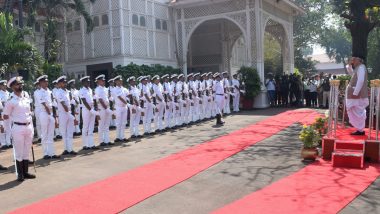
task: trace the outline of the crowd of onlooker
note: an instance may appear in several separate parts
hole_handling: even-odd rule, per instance
[[[302,78],[299,76],[293,74],[287,75],[278,75],[268,74],[265,83],[266,88],[268,92],[268,98],[269,102],[272,107],[280,106],[287,107],[303,107],[324,108],[328,108],[329,102],[330,85],[329,81],[332,79],[336,79],[336,76],[331,74],[327,75],[322,74],[313,76],[309,78]]]

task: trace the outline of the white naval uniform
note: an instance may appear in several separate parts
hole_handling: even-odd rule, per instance
[[[222,112],[225,106],[225,96],[223,82],[222,80],[220,81],[215,81],[214,85],[213,86],[213,91],[215,92],[215,96],[216,110],[217,114],[221,114],[221,116],[223,112]]]
[[[75,133],[79,133],[81,132],[79,124],[80,118],[80,105],[79,90],[75,89],[77,88],[73,88],[70,90],[72,98],[75,103],[73,103],[75,108],[75,118],[78,122],[78,125],[75,125],[75,129],[74,131]]]
[[[160,131],[164,129],[164,125],[163,118],[166,105],[165,100],[163,94],[163,87],[160,82],[157,84],[153,84],[152,88],[153,88],[154,95],[156,98],[156,107],[158,112],[155,112],[154,116],[155,126],[155,131],[160,130]]]
[[[13,141],[15,159],[18,161],[29,160],[29,156],[32,144],[34,132],[32,120],[32,113],[30,107],[31,101],[30,103],[30,98],[27,92],[22,92],[21,96],[13,95],[11,99],[6,103],[3,114],[9,116],[9,120],[13,125],[11,130]],[[19,125],[15,123],[29,124],[27,125]]]
[[[224,87],[226,90],[225,97],[226,99],[224,105],[225,105],[224,108],[224,112],[225,114],[229,114],[231,113],[230,104],[230,99],[231,95],[229,91],[230,91],[230,84],[229,79],[225,78],[224,77],[223,82]]]
[[[240,97],[240,84],[239,80],[235,79],[232,79],[233,93],[233,111],[235,112],[239,112],[240,110],[239,111]]]
[[[64,143],[64,147],[65,151],[72,152],[73,150],[73,143],[74,123],[75,117],[72,115],[71,110],[71,104],[69,91],[65,89],[59,89],[56,94],[57,103],[58,111],[59,126],[60,132],[62,135],[62,139]],[[68,109],[67,113],[63,107],[62,102],[66,105]]]
[[[41,122],[39,117],[38,116],[41,110],[37,100],[38,100],[39,92],[40,89],[36,89],[33,93],[34,107],[35,105],[34,113],[36,124],[36,129],[35,129],[38,139],[42,139],[42,138],[41,131],[42,133],[41,126]]]
[[[139,88],[136,86],[130,86],[129,92],[132,97],[134,100],[131,101],[130,112],[130,128],[131,136],[132,136],[136,137],[140,135],[139,132],[139,126],[141,118],[141,114],[142,110],[140,106],[140,96],[141,92]],[[136,103],[133,102],[135,101]]]
[[[116,139],[120,139],[121,140],[125,139],[125,128],[127,123],[128,113],[128,108],[129,106],[121,101],[119,97],[123,98],[126,102],[128,100],[128,96],[129,92],[125,87],[116,86],[114,89],[115,99],[116,128]]]
[[[164,82],[164,93],[166,96],[167,97],[165,111],[164,119],[165,123],[165,128],[172,128],[174,125],[173,120],[174,116],[173,118],[174,113],[173,112],[175,108],[172,86],[170,83],[171,82]]]
[[[86,100],[91,109],[87,109],[85,105],[83,103],[82,108],[82,124],[83,122],[82,131],[82,137],[83,147],[91,148],[95,146],[93,133],[94,129],[95,121],[97,113],[94,109],[94,106],[93,93],[91,88],[82,87],[79,92],[79,94],[80,98]]]
[[[36,102],[35,115],[40,119],[41,123],[41,143],[43,148],[44,154],[44,156],[51,156],[55,155],[54,140],[54,136],[55,120],[52,109],[53,107],[52,97],[52,93],[48,88],[46,89],[41,88],[38,91],[35,102]],[[50,116],[43,105],[43,102],[50,110]]]
[[[53,107],[58,111],[58,110],[57,109],[58,107],[56,99],[56,94],[59,88],[56,88],[56,87],[52,89],[53,103]],[[57,127],[55,127],[54,133],[54,137],[59,136],[57,135],[61,136],[60,129],[59,131],[59,126]],[[58,121],[59,121],[58,114],[58,113],[57,111],[57,115],[56,116]]]
[[[100,118],[98,122],[98,140],[99,144],[104,143],[109,144],[110,142],[109,133],[109,129],[110,123],[112,116],[112,110],[110,109],[109,102],[109,95],[108,90],[106,87],[98,85],[95,90],[95,96],[97,101],[99,113]],[[100,103],[100,99],[102,99],[106,106],[106,108],[103,108],[102,104]]]
[[[0,142],[1,146],[10,146],[11,144],[11,124],[9,119],[7,120],[3,120],[4,133],[0,133]],[[9,100],[10,95],[11,94],[7,91],[0,90],[0,101],[2,105],[2,107],[1,111],[3,111],[7,101]]]
[[[143,97],[142,100],[144,100],[144,112],[143,121],[144,133],[147,134],[152,133],[151,126],[152,120],[154,115],[153,114],[154,107],[155,107],[151,100],[151,102],[150,102],[145,98],[148,97],[151,99],[151,94],[149,85],[147,84],[142,86]]]
[[[349,99],[349,91],[347,86],[346,95],[346,106],[350,124],[354,127],[359,131],[363,131],[365,127],[366,115],[366,108],[369,104],[369,100],[368,97],[364,98],[365,97],[361,97],[357,99]],[[353,95],[358,96],[360,96],[360,93],[363,87],[367,87],[367,82],[365,82],[366,76],[366,68],[364,64],[362,64],[353,70],[351,66],[346,67],[348,71],[352,76],[356,75],[357,77],[357,81],[355,86],[354,87]]]
[[[109,90],[108,94],[109,92],[109,101],[113,103],[112,107],[114,108],[110,109],[113,111],[111,117],[110,126],[114,127],[116,126],[116,122],[113,116],[114,114],[115,116],[115,111],[114,113],[115,107],[115,98],[113,93],[115,86],[111,86],[107,89]]]

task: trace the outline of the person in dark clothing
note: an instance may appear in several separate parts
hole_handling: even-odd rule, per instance
[[[280,102],[283,104],[281,105],[286,107],[288,105],[289,99],[289,80],[287,75],[283,75],[282,78],[280,85],[280,89],[282,101]]]

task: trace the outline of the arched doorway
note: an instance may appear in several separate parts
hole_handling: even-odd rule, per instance
[[[229,19],[225,18],[217,18],[219,19],[208,20],[201,23],[193,30],[188,41],[187,58],[187,73],[196,72],[213,72],[228,71],[230,74],[237,69],[233,67],[232,62],[242,63],[247,62],[247,47],[245,44],[245,36],[242,29],[236,23]],[[234,53],[240,56],[233,56]]]
[[[268,77],[268,74],[271,73],[275,76],[279,76],[284,74],[284,73],[288,74],[290,72],[289,63],[289,43],[287,38],[287,34],[282,24],[271,19],[266,22],[265,28],[263,40],[264,40],[264,74],[265,78]]]

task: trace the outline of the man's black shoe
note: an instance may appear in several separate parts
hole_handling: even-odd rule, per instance
[[[99,146],[107,146],[107,144],[103,142],[99,144],[101,145]]]
[[[62,155],[66,155],[70,154],[66,149],[62,154]]]
[[[70,155],[77,155],[77,152],[73,151],[72,151],[68,153],[70,153]]]
[[[50,156],[46,155],[42,158],[45,160],[51,159],[50,158]]]
[[[8,169],[7,168],[1,165],[0,166],[0,171],[4,171]]]
[[[50,157],[53,159],[59,159],[61,157],[58,155],[54,155]]]
[[[90,148],[85,146],[81,149],[84,150],[89,150]]]
[[[352,132],[351,135],[361,136],[365,135],[365,131],[354,131],[356,132]]]

